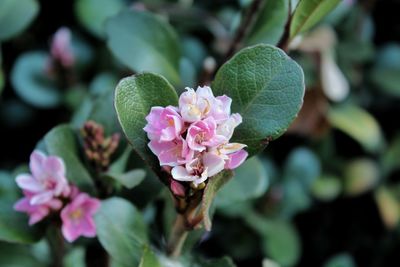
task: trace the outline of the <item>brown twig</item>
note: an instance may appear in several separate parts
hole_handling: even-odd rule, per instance
[[[292,19],[291,10],[291,1],[289,1],[288,16],[287,23],[286,21],[284,32],[279,42],[278,42],[277,46],[286,52],[287,52],[290,40],[290,27]]]

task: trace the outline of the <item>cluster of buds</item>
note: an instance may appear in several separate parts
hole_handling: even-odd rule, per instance
[[[110,164],[110,159],[113,154],[117,148],[119,143],[120,137],[120,133],[115,133],[111,136],[106,138],[104,136],[104,128],[100,125],[93,121],[87,121],[81,130],[81,134],[83,138],[84,142],[84,148],[85,154],[89,161],[94,165],[97,172],[103,172],[107,171]]]
[[[150,141],[148,145],[152,152],[157,156],[162,167],[170,170],[172,178],[170,187],[173,193],[178,196],[185,196],[184,184],[188,184],[195,189],[203,188],[208,178],[213,176],[225,169],[234,169],[244,162],[248,155],[244,149],[246,145],[239,143],[230,143],[234,130],[243,120],[240,114],[231,114],[231,105],[232,99],[225,95],[215,97],[210,87],[199,87],[196,91],[190,88],[179,97],[179,107],[170,106],[164,107],[152,107],[150,112],[146,118],[147,124],[144,128]]]
[[[18,185],[23,191],[24,197],[14,204],[15,211],[26,212],[29,216],[29,224],[32,225],[42,220],[51,214],[55,214],[61,218],[62,225],[61,229],[63,235],[67,241],[72,242],[80,236],[93,237],[96,235],[96,228],[94,223],[93,216],[100,206],[100,202],[98,199],[91,197],[87,194],[79,191],[77,187],[69,184],[66,177],[66,171],[64,163],[61,158],[54,156],[47,156],[39,151],[34,151],[30,157],[30,169],[31,173],[21,174],[16,177],[16,181]]]

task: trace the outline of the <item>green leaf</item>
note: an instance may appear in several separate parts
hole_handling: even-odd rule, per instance
[[[49,132],[45,135],[44,140],[46,147],[47,152],[51,155],[56,155],[60,157],[64,160],[66,167],[68,180],[79,186],[89,190],[93,188],[93,182],[90,175],[87,170],[82,163],[78,156],[78,150],[74,133],[70,126],[66,125],[61,125],[54,128]]]
[[[161,265],[158,259],[154,253],[149,247],[145,247],[143,253],[139,266],[140,267],[161,267]]]
[[[382,158],[381,159],[382,168],[385,175],[390,174],[392,171],[400,169],[400,160],[399,162],[400,154],[400,135],[397,135],[391,142],[387,149],[385,150]]]
[[[151,107],[156,106],[167,106],[169,105],[178,106],[178,97],[174,89],[168,81],[161,76],[149,73],[145,73],[125,78],[120,81],[116,88],[115,95],[115,107],[119,121],[124,132],[129,141],[135,150],[157,173],[161,170],[157,159],[147,146],[148,140],[147,136],[143,129],[146,124],[145,118],[150,111]]]
[[[260,43],[266,43],[276,45],[279,41],[284,31],[284,29],[289,13],[289,1],[285,0],[276,0],[274,1],[266,1],[261,11],[257,18],[256,22],[252,28],[252,30],[249,35],[246,43],[249,45]]]
[[[179,71],[180,49],[177,35],[172,27],[166,22],[151,13],[140,11],[129,10],[118,14],[107,21],[106,26],[106,30],[108,38],[108,45],[114,55],[122,62],[134,71],[138,72],[149,71],[161,74],[174,84],[180,84]]]
[[[353,196],[358,195],[370,190],[376,186],[380,178],[379,168],[376,162],[365,158],[357,159],[352,161],[345,166],[344,173],[345,182],[344,185],[344,193],[348,195]]]
[[[301,0],[298,4],[294,12],[290,26],[290,39],[303,32],[309,29],[317,23],[337,6],[342,0]]]
[[[251,156],[264,149],[269,140],[275,139],[284,133],[296,116],[299,111],[303,101],[304,91],[304,78],[302,70],[296,62],[291,59],[280,49],[269,45],[258,45],[252,47],[246,48],[237,53],[234,57],[224,64],[218,71],[212,86],[215,95],[221,95],[225,94],[233,99],[232,106],[232,112],[236,112],[241,114],[243,118],[243,122],[235,131],[233,138],[234,141],[246,144]]]
[[[47,77],[45,71],[49,57],[46,53],[40,52],[28,52],[19,57],[13,67],[11,74],[11,82],[16,93],[26,102],[37,107],[44,108],[52,108],[58,106],[61,102],[62,98],[62,94],[55,85],[54,82]]]
[[[39,6],[36,0],[17,0],[19,1],[11,0],[2,0],[0,3],[0,42],[11,38],[15,36],[21,32],[26,29],[31,22],[36,16],[39,10]]]
[[[146,174],[145,170],[141,169],[136,169],[122,174],[114,173],[108,173],[107,176],[109,176],[117,181],[127,188],[131,189],[140,184],[146,176]]]
[[[217,198],[217,202],[218,206],[224,209],[224,206],[234,204],[238,202],[242,202],[247,200],[259,197],[265,193],[268,187],[268,176],[266,171],[258,157],[254,157],[248,160],[235,170],[233,179],[225,186],[221,190],[218,194]]]
[[[201,212],[203,216],[203,220],[206,231],[210,231],[212,225],[210,217],[209,210],[217,192],[221,189],[223,185],[227,183],[232,177],[234,172],[226,170],[210,178],[207,184],[203,194],[201,206]]]
[[[13,210],[14,203],[9,201],[4,201],[3,198],[0,202],[0,240],[15,243],[27,244],[34,243],[40,240],[43,234],[40,228],[36,226],[28,226],[28,217],[24,214]]]
[[[377,152],[381,150],[384,145],[384,141],[380,126],[373,116],[363,109],[354,105],[349,104],[343,105],[336,106],[330,109],[328,113],[328,118],[333,127],[337,128],[350,136],[361,144],[367,151],[372,152]]]
[[[2,201],[8,200],[10,201],[14,201],[18,199],[20,195],[20,189],[17,185],[15,181],[15,177],[11,174],[8,172],[4,171],[0,171],[0,197]]]
[[[38,267],[49,266],[45,262],[41,261],[35,257],[32,252],[30,246],[23,246],[14,244],[6,243],[0,243],[0,266],[15,267],[21,267],[25,266],[34,267]]]
[[[382,220],[385,225],[388,229],[395,229],[398,225],[400,220],[400,216],[399,203],[396,197],[394,192],[388,188],[384,186],[378,188],[374,193],[374,197]]]
[[[319,200],[326,201],[330,201],[336,198],[340,193],[342,189],[342,185],[340,181],[337,177],[328,175],[324,175],[315,180],[312,186],[311,191],[314,197],[318,198]]]
[[[113,197],[102,202],[100,209],[95,215],[95,219],[97,230],[97,234],[100,242],[104,248],[116,262],[122,266],[130,267],[131,266],[138,266],[141,258],[144,246],[148,243],[146,226],[140,213],[131,203],[121,198]]]
[[[85,249],[82,247],[77,247],[73,249],[66,255],[65,256],[63,260],[63,266],[66,267],[86,267],[85,260]]]
[[[221,258],[208,260],[200,259],[192,266],[194,267],[236,267],[236,266],[231,258],[227,256],[225,256]]]
[[[115,0],[111,1],[107,0],[77,0],[75,3],[75,12],[78,19],[81,24],[90,32],[94,35],[100,38],[105,37],[105,25],[106,19],[115,15],[126,6],[126,1],[122,0]]]
[[[329,261],[322,266],[326,267],[356,267],[355,263],[353,259],[349,254],[345,253],[343,253],[335,256],[328,260]]]
[[[5,76],[1,66],[0,64],[0,97],[2,93],[5,85]],[[0,63],[1,65],[1,61]]]

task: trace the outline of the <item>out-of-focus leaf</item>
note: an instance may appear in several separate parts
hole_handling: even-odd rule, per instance
[[[227,256],[217,259],[213,259],[209,260],[200,259],[195,263],[192,265],[190,266],[197,267],[236,267],[236,266],[231,258]]]
[[[391,172],[400,168],[400,135],[397,135],[385,151],[381,160],[383,171],[385,175],[389,174]]]
[[[115,95],[115,107],[119,121],[126,136],[135,150],[154,170],[159,171],[160,167],[157,159],[154,154],[150,151],[147,145],[148,139],[143,129],[146,124],[145,116],[150,112],[151,107],[156,106],[166,106],[170,105],[177,106],[178,101],[178,97],[173,87],[166,79],[161,76],[149,73],[145,73],[125,78],[120,81],[116,88]]]
[[[380,187],[377,191],[376,189],[374,196],[375,196],[375,200],[377,204],[381,218],[383,222],[388,229],[393,229],[398,225],[400,218],[400,211],[399,206],[400,208],[399,202],[398,202],[393,194],[388,188],[384,187]]]
[[[56,155],[60,157],[64,160],[66,167],[68,180],[79,186],[81,186],[87,189],[93,189],[93,182],[89,173],[82,163],[78,156],[77,141],[75,138],[74,133],[70,126],[66,125],[61,125],[54,128],[49,132],[45,135],[44,140],[46,147],[47,152],[51,155]]]
[[[95,215],[95,219],[97,230],[97,234],[100,242],[105,249],[116,262],[122,266],[126,267],[135,266],[139,264],[144,246],[148,243],[146,226],[140,213],[131,203],[121,198],[115,197],[102,201],[100,209]]]
[[[332,126],[339,129],[353,138],[361,144],[367,151],[372,152],[376,152],[380,151],[383,147],[385,143],[380,127],[378,123],[373,116],[363,109],[354,105],[348,104],[337,106],[331,108],[328,114],[328,118]]]
[[[145,170],[141,169],[135,169],[122,174],[114,173],[109,173],[106,175],[114,179],[120,183],[124,186],[129,189],[131,189],[140,184],[146,176],[146,174]]]
[[[268,259],[264,259],[262,263],[262,267],[280,267],[278,263],[277,265],[277,263],[273,261]]]
[[[193,64],[197,70],[201,70],[203,66],[203,62],[207,55],[207,53],[206,49],[202,43],[196,39],[188,37],[183,39],[182,44],[182,52],[183,56],[189,59]]]
[[[108,38],[108,45],[114,55],[122,62],[134,71],[138,72],[149,71],[157,73],[166,77],[172,84],[180,84],[179,71],[180,48],[177,35],[172,27],[166,22],[150,13],[131,10],[130,11],[122,12],[108,20],[106,24],[106,30]]]
[[[161,265],[157,257],[154,253],[149,247],[145,247],[143,251],[143,254],[140,262],[139,267],[161,267]]]
[[[75,12],[80,23],[90,32],[96,36],[101,38],[105,37],[105,25],[106,19],[115,15],[120,11],[126,6],[126,1],[122,0],[112,0],[114,1],[106,0],[75,0]]]
[[[317,23],[337,6],[338,3],[340,3],[340,0],[312,0],[314,1],[306,0],[300,0],[294,12],[290,26],[290,37],[291,39],[297,35],[309,29]]]
[[[344,193],[351,196],[358,195],[372,189],[378,182],[380,177],[378,165],[373,161],[369,159],[356,159],[346,165],[344,172],[344,179],[345,177],[344,186]]]
[[[185,86],[193,88],[194,87],[197,85],[197,75],[196,70],[192,62],[188,59],[184,57],[180,59],[180,74],[182,82]]]
[[[20,56],[17,60],[11,72],[11,82],[16,93],[26,102],[37,107],[44,108],[53,108],[60,104],[62,99],[62,94],[55,85],[53,81],[46,76],[46,68],[49,58],[47,54],[42,52],[29,52]]]
[[[246,144],[250,155],[253,155],[265,148],[268,141],[273,140],[277,138],[284,133],[299,111],[303,101],[304,91],[304,77],[301,67],[278,48],[268,45],[263,44],[243,49],[221,67],[218,71],[212,86],[215,95],[221,95],[225,94],[233,99],[232,106],[232,112],[236,112],[241,114],[243,118],[243,123],[236,128],[233,138],[234,141]]]
[[[225,170],[210,178],[207,184],[203,194],[201,206],[201,212],[203,216],[203,220],[204,224],[206,230],[209,231],[211,230],[211,225],[212,225],[210,216],[209,211],[215,197],[217,193],[222,187],[225,184],[232,178],[233,174],[233,172],[228,170]]]
[[[324,267],[356,267],[355,263],[353,259],[349,254],[345,253],[343,253],[335,256],[328,260],[328,262],[324,264]]]
[[[0,3],[0,42],[11,38],[15,36],[21,32],[28,27],[31,22],[36,16],[39,10],[39,5],[36,0],[17,0],[19,1],[11,0],[2,0]]]
[[[273,1],[266,1],[260,13],[257,18],[257,20],[252,28],[252,30],[249,35],[246,43],[249,45],[260,43],[265,43],[275,45],[278,43],[284,31],[284,28],[288,17],[289,11],[289,1],[283,0],[277,0]]]
[[[65,256],[63,260],[64,267],[86,267],[85,260],[85,249],[82,247],[77,247],[73,249],[66,255]]]
[[[2,93],[5,85],[5,77],[1,66],[0,64],[0,97]],[[0,56],[1,58],[1,54]],[[1,64],[1,60],[0,63]]]
[[[27,266],[32,267],[41,267],[46,266],[46,263],[42,262],[35,258],[28,246],[23,246],[14,244],[6,243],[0,243],[0,266],[9,267],[23,267]]]
[[[264,194],[268,187],[268,176],[265,169],[262,164],[259,158],[253,157],[244,163],[234,171],[234,175],[230,182],[225,186],[221,189],[217,196],[216,203],[223,209],[225,205],[230,205],[250,199],[256,198]]]
[[[312,186],[311,191],[314,197],[318,198],[319,200],[326,201],[330,201],[334,199],[340,194],[342,187],[342,185],[340,181],[337,177],[328,175],[324,175],[315,180]]]
[[[17,186],[15,179],[9,172],[4,171],[0,171],[0,198],[2,201],[6,201],[6,200],[10,201],[14,201],[18,198],[20,194],[20,190]]]

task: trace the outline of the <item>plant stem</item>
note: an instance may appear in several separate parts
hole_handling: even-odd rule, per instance
[[[184,215],[182,214],[177,214],[177,217],[173,226],[167,246],[167,252],[169,256],[173,258],[177,258],[180,256],[183,245],[186,239],[188,234],[188,230],[186,224],[186,219]]]
[[[52,267],[63,267],[63,260],[65,252],[64,243],[64,239],[62,235],[60,227],[57,226],[59,225],[55,225],[55,227],[50,227],[50,228],[47,233],[47,237],[49,242],[50,247],[52,251],[53,260]]]

